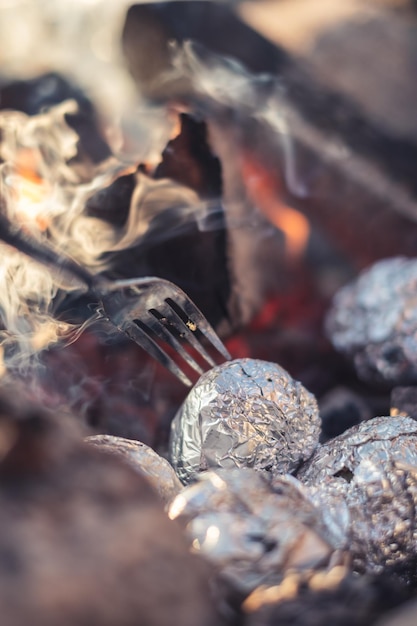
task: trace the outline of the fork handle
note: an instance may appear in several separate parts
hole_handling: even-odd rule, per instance
[[[63,255],[55,250],[48,244],[39,242],[33,237],[29,235],[20,228],[16,228],[5,215],[0,213],[0,240],[9,245],[38,262],[46,266],[55,273],[63,273],[70,277],[82,286],[86,290],[98,290],[100,285],[100,280],[72,259]]]

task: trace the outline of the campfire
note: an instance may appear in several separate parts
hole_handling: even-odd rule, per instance
[[[280,624],[350,624],[391,623],[388,611],[417,613],[412,600],[416,593],[417,361],[416,331],[417,233],[415,190],[416,128],[404,128],[414,101],[408,86],[396,101],[377,72],[368,86],[356,62],[336,76],[330,58],[347,41],[378,56],[388,36],[399,68],[392,90],[409,83],[407,34],[417,19],[412,2],[368,2],[360,9],[350,0],[325,19],[320,36],[310,24],[311,58],[300,47],[301,18],[287,40],[261,19],[287,9],[278,2],[229,4],[204,0],[141,3],[109,2],[43,3],[34,1],[0,6],[1,55],[0,86],[0,496],[3,502],[0,541],[0,590],[4,626],[37,625],[262,626]],[[134,304],[144,288],[153,302],[142,308],[151,320],[151,334]],[[165,288],[162,314],[155,295]],[[10,33],[25,33],[20,47]],[[172,294],[182,294],[181,307]]]

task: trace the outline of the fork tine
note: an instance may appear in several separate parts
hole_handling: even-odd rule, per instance
[[[159,307],[158,310],[151,309],[147,315],[141,314],[140,319],[132,321],[137,324],[139,322],[149,328],[152,332],[169,345],[187,362],[189,366],[201,375],[204,371],[191,355],[188,353],[177,339],[170,331],[169,326],[174,327],[179,333],[180,331],[176,325],[172,323],[172,314],[168,318],[161,313],[162,317],[166,319],[165,324],[163,320],[156,317],[153,311],[160,313]]]
[[[129,325],[128,329],[121,328],[132,340],[138,344],[151,356],[158,361],[172,373],[182,382],[187,386],[192,386],[192,382],[173,360],[154,340],[145,330],[136,323],[135,326]]]
[[[180,316],[176,310],[171,306],[169,297],[163,306],[158,306],[157,312],[168,320],[169,325],[173,326],[182,338],[188,342],[205,360],[213,368],[216,364],[212,358],[187,324]]]
[[[191,381],[178,364],[157,343],[158,339],[162,339],[199,374],[204,373],[202,368],[181,344],[181,339],[187,341],[206,362],[209,366],[214,367],[216,363],[199,340],[204,335],[214,348],[228,361],[231,357],[227,350],[204,316],[188,296],[176,285],[169,281],[155,277],[143,277],[135,279],[118,280],[105,284],[100,296],[104,312],[113,324],[141,346],[151,355],[178,377],[184,384],[191,386]]]
[[[189,326],[186,327],[193,333],[198,329],[226,360],[230,360],[232,357],[214,330],[205,317],[195,304],[190,300],[188,296],[178,288],[178,296],[175,300],[171,298],[166,299],[172,308],[171,302],[172,303],[182,310],[192,323],[196,326],[195,330]]]

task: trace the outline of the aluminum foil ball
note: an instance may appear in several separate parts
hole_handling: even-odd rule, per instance
[[[201,473],[198,482],[185,488],[173,501],[168,512],[170,518],[181,522],[191,540],[193,549],[213,563],[222,578],[235,590],[245,595],[261,584],[279,582],[288,570],[300,571],[324,567],[335,553],[331,535],[322,521],[320,511],[314,507],[302,486],[296,479],[290,476],[275,479],[273,487],[264,475],[251,469],[235,469]]]
[[[218,366],[201,376],[173,420],[170,446],[172,464],[181,480],[185,483],[196,477],[196,473],[212,468],[224,468],[247,467],[279,474],[293,473],[301,463],[310,457],[318,443],[320,428],[320,422],[317,404],[314,396],[277,364],[253,359],[238,359]]]
[[[163,501],[167,503],[178,494],[182,486],[169,462],[160,456],[148,446],[141,442],[120,437],[105,435],[96,435],[85,438],[87,443],[97,446],[110,453],[122,456],[131,467],[147,478]]]
[[[393,384],[417,383],[417,260],[398,257],[379,262],[363,273],[353,282],[340,290],[335,296],[332,308],[327,317],[326,330],[335,348],[352,359],[359,377],[366,381],[386,382]]]
[[[323,513],[324,520],[329,528],[339,528],[344,539],[339,545],[347,545],[352,555],[354,568],[361,572],[379,573],[389,568],[407,581],[414,576],[415,562],[417,553],[417,422],[407,417],[378,417],[351,428],[342,435],[318,448],[313,456],[298,473],[298,478],[308,487],[310,496]]]

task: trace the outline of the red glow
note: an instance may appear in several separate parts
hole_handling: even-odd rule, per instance
[[[307,218],[298,211],[284,204],[281,200],[282,193],[277,175],[264,167],[261,163],[248,153],[243,153],[241,160],[241,167],[243,180],[248,196],[267,218],[273,224],[285,234],[288,256],[298,258],[306,247],[310,230]]]

